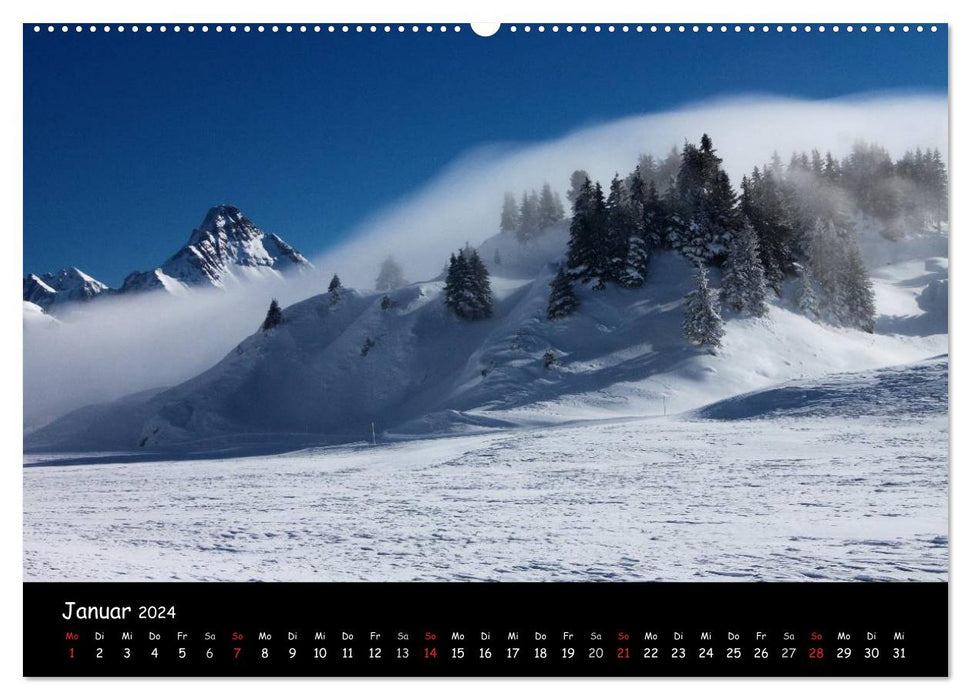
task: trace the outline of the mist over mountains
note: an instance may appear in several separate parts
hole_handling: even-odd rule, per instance
[[[74,267],[63,269],[56,273],[30,274],[24,278],[23,300],[47,309],[69,302],[91,301],[105,295],[119,295],[158,291],[178,295],[196,287],[225,289],[249,281],[265,281],[268,276],[278,277],[291,272],[312,269],[312,265],[303,255],[277,235],[265,233],[233,205],[217,205],[209,210],[199,227],[193,230],[187,243],[161,265],[150,270],[129,273],[119,288],[115,289]]]
[[[401,331],[402,342],[413,343],[444,310],[442,282],[449,255],[466,244],[477,250],[491,277],[496,313],[468,334],[499,335],[467,350],[461,383],[492,388],[515,365],[539,372],[528,381],[517,375],[501,391],[525,393],[540,402],[582,393],[570,415],[596,415],[589,390],[624,396],[629,409],[643,393],[622,388],[637,372],[614,375],[597,369],[622,364],[656,372],[658,360],[648,360],[665,332],[686,353],[680,327],[684,295],[690,291],[690,266],[683,268],[681,256],[658,252],[643,288],[592,295],[579,289],[583,322],[599,341],[573,349],[545,333],[531,334],[528,319],[545,316],[549,286],[567,249],[566,223],[555,224],[525,243],[510,234],[497,236],[504,193],[539,187],[546,181],[565,194],[571,172],[579,168],[606,184],[616,172],[626,173],[644,152],[665,160],[672,146],[694,139],[715,124],[712,134],[724,169],[736,189],[754,166],[770,163],[778,150],[788,170],[789,153],[831,150],[838,161],[848,156],[860,137],[881,144],[896,163],[913,147],[926,152],[942,147],[946,159],[947,123],[945,99],[926,96],[884,97],[837,101],[735,100],[591,127],[548,143],[493,148],[465,155],[411,198],[378,211],[343,243],[309,262],[280,239],[261,232],[236,209],[208,214],[186,247],[160,266],[131,276],[130,290],[156,293],[97,293],[97,303],[54,304],[54,315],[25,313],[25,428],[28,432],[78,408],[141,392],[155,395],[205,374],[260,328],[272,298],[296,324],[292,304],[319,310],[321,321],[332,316],[326,281],[336,272],[344,283],[346,304],[362,310],[344,320],[343,360],[329,366],[381,394],[380,382],[357,374],[361,362],[376,362],[389,348],[372,313],[383,323],[412,309]],[[846,362],[842,356],[857,357],[836,340],[859,331],[836,329],[830,351],[821,349],[807,336],[830,328],[813,322],[787,340],[833,356],[812,371],[829,366],[847,370],[923,358],[941,344],[923,340],[946,332],[946,315],[937,303],[946,284],[947,233],[914,238],[915,227],[903,215],[889,228],[867,213],[856,238],[864,262],[875,278],[877,344],[869,333],[861,343],[876,350],[862,365]],[[784,281],[771,301],[767,324],[780,332],[779,318],[806,317],[799,307],[799,289]],[[751,390],[772,378],[783,382],[794,371],[782,359],[769,371],[741,362],[747,381],[723,382],[728,389]],[[406,279],[419,281],[377,296],[368,291],[387,256],[393,256]],[[432,424],[449,425],[459,403],[453,389],[439,382],[442,400],[423,405]],[[726,347],[762,336],[733,332],[736,328],[763,328],[764,319],[739,319],[726,315]],[[922,283],[903,287],[897,270],[883,271],[888,262],[923,269],[933,259],[933,269],[912,276]],[[529,348],[529,357],[495,359],[501,347]],[[397,407],[381,425],[386,429],[412,421]],[[860,212],[856,203],[840,194],[826,199],[827,204]],[[722,363],[691,350],[690,374],[701,371],[695,362]],[[642,320],[627,336],[616,331],[624,318]],[[884,334],[915,328],[922,332],[886,342]],[[557,359],[557,370],[542,370],[547,350]],[[446,345],[465,348],[466,339],[444,334]],[[664,267],[686,273],[663,285]],[[575,374],[584,378],[576,383],[551,380]],[[717,291],[723,280],[713,271],[710,284]],[[289,336],[289,321],[274,335]],[[431,364],[428,372],[444,371],[445,364]],[[579,320],[550,325],[562,330]],[[384,295],[395,305],[382,310]],[[615,346],[607,338],[628,339]]]

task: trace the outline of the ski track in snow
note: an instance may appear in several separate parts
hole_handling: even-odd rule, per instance
[[[316,448],[279,456],[90,466],[24,468],[24,580],[266,580],[307,581],[488,580],[515,581],[596,580],[946,580],[948,560],[947,487],[947,408],[937,413],[870,417],[773,417],[760,420],[723,421],[673,417],[509,431],[364,447]]]

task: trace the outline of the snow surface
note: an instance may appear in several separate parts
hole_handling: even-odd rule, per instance
[[[768,391],[745,403],[760,406],[759,420],[701,420],[690,415],[501,431],[488,434],[303,450],[278,456],[138,462],[115,456],[37,456],[24,471],[24,580],[537,580],[946,580],[948,552],[946,359],[877,373],[895,386],[888,394],[868,375],[838,375],[805,387],[831,399],[824,412],[791,410],[784,394]],[[882,409],[872,416],[858,409],[876,400]]]

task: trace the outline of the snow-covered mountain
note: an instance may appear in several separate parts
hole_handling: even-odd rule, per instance
[[[225,287],[234,283],[311,267],[309,261],[298,251],[275,234],[265,234],[235,206],[220,205],[211,208],[198,228],[194,229],[187,244],[161,265],[149,271],[131,273],[125,279],[119,292],[124,293],[163,290],[174,292],[197,286]]]
[[[223,288],[240,282],[257,280],[312,268],[312,264],[297,250],[275,234],[265,234],[235,206],[219,205],[210,209],[199,227],[193,230],[188,242],[160,266],[148,271],[134,272],[126,277],[120,289],[116,290],[73,267],[54,274],[29,275],[23,279],[23,299],[44,308],[67,301],[86,301],[103,294],[121,294],[161,290],[176,294],[184,292],[194,287],[210,287]]]
[[[391,438],[449,434],[463,431],[681,413],[722,399],[796,379],[903,364],[947,352],[946,317],[922,311],[917,300],[927,286],[947,277],[946,260],[938,257],[894,263],[873,272],[879,313],[877,334],[817,323],[798,311],[795,288],[773,301],[765,319],[726,313],[723,345],[715,354],[686,343],[681,332],[685,295],[691,288],[691,264],[671,251],[654,256],[647,285],[639,289],[578,287],[580,312],[557,322],[546,319],[549,285],[566,246],[566,225],[558,225],[528,246],[509,236],[496,236],[478,248],[490,268],[496,302],[492,319],[473,322],[459,320],[444,307],[442,280],[410,284],[385,296],[346,289],[309,298],[283,310],[283,325],[255,332],[209,370],[171,389],[75,411],[25,439],[28,451],[59,450],[203,449],[214,445],[329,444],[370,439],[372,422],[376,435]],[[543,360],[549,352],[555,359],[551,367]]]
[[[54,273],[45,273],[41,275],[30,274],[23,279],[23,300],[37,305],[42,308],[47,308],[53,305],[67,302],[88,301],[110,291],[110,287],[75,267],[69,267]]]

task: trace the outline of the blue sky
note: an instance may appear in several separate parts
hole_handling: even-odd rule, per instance
[[[946,27],[937,32],[713,34],[501,33],[489,38],[476,37],[465,25],[460,33],[379,34],[193,33],[36,33],[24,27],[24,272],[41,272],[74,265],[114,286],[131,270],[155,267],[181,246],[212,204],[235,203],[263,229],[276,232],[310,256],[325,250],[375,210],[414,191],[460,154],[482,144],[546,140],[580,127],[630,115],[658,111],[706,99],[753,92],[807,98],[822,98],[889,90],[945,92],[947,86]]]

